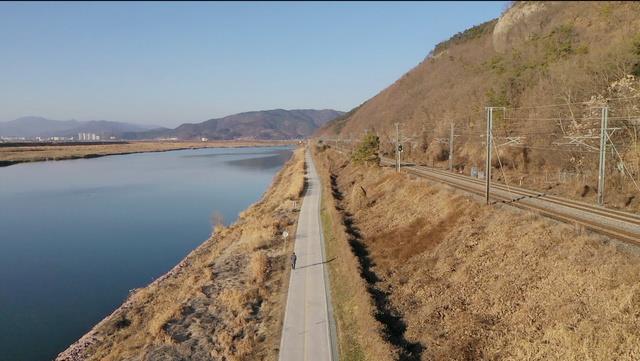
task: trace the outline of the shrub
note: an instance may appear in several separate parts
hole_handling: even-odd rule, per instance
[[[316,150],[319,154],[320,153],[324,151],[330,147],[326,144],[322,143],[320,140],[316,146]]]
[[[219,233],[224,227],[224,217],[221,212],[217,211],[214,211],[211,217],[212,229],[213,227],[213,233]]]
[[[504,73],[506,69],[505,68],[504,58],[502,56],[498,55],[494,55],[493,57],[484,63],[489,69],[500,75]]]
[[[548,62],[550,62],[565,58],[570,55],[575,53],[578,39],[577,33],[572,25],[564,24],[553,29],[549,35],[545,37],[543,47],[544,45],[545,56]]]
[[[447,40],[437,44],[431,54],[434,55],[439,53],[445,50],[451,46],[455,44],[459,44],[470,40],[479,38],[486,34],[491,34],[496,23],[497,23],[497,19],[493,19],[484,23],[474,26],[456,34]]]
[[[632,42],[632,51],[633,55],[636,59],[640,59],[640,34],[637,34],[634,38]],[[640,77],[640,60],[638,60],[632,65],[631,74],[632,74],[637,77]]]
[[[507,90],[504,85],[500,85],[497,90],[493,88],[489,88],[485,94],[487,100],[487,104],[494,107],[502,107],[509,106],[510,104],[507,94]]]
[[[267,256],[264,251],[259,251],[254,253],[251,259],[250,264],[251,275],[254,281],[259,283],[263,283],[267,276],[269,269],[269,261]]]
[[[380,160],[379,155],[379,148],[380,144],[379,137],[372,133],[367,133],[352,154],[352,160],[356,163],[362,163],[373,164],[378,165]]]

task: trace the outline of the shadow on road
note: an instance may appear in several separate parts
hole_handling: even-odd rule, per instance
[[[314,264],[305,265],[305,266],[296,267],[296,269],[301,269],[315,266],[325,264],[327,264],[335,260],[338,257],[335,257],[331,259],[326,261],[314,263]]]

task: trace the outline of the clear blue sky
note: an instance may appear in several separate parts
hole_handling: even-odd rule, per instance
[[[421,61],[437,43],[464,29],[499,16],[506,2],[392,3],[117,3],[0,3],[0,120],[8,120],[27,115],[37,115],[60,120],[73,119],[84,120],[101,119],[174,126],[184,122],[195,122],[244,111],[280,108],[328,108],[348,110],[376,94]]]

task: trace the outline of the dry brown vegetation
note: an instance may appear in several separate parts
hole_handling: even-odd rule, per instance
[[[397,352],[398,360],[640,360],[640,253],[637,249],[542,217],[535,214],[501,206],[485,206],[477,199],[460,191],[395,172],[390,168],[367,167],[350,164],[345,156],[329,149],[316,154],[316,161],[327,187],[333,183],[333,194],[340,211],[328,211],[334,223],[344,224],[344,235],[336,237],[344,253],[348,244],[360,262],[345,264],[335,272],[361,275],[376,310],[360,307],[352,318],[375,316],[382,325],[382,335]],[[369,334],[372,327],[354,321],[351,329],[356,338]],[[360,359],[384,359],[368,356]],[[341,264],[331,262],[330,268]],[[358,305],[368,305],[360,299]]]
[[[608,205],[640,211],[640,190],[630,179],[640,180],[640,13],[639,2],[516,2],[501,18],[471,28],[438,45],[430,55],[390,86],[352,111],[323,127],[319,135],[359,140],[366,128],[379,134],[383,151],[390,155],[395,135],[393,122],[401,122],[403,136],[407,138],[404,156],[406,160],[446,168],[449,154],[448,144],[440,141],[449,137],[450,124],[454,122],[456,130],[454,157],[456,169],[469,174],[472,166],[483,166],[484,152],[482,135],[485,131],[485,106],[508,107],[506,117],[501,113],[496,114],[494,133],[498,144],[505,143],[508,136],[523,136],[520,144],[493,151],[500,156],[508,182],[589,201],[594,201],[597,186],[598,140],[586,140],[590,147],[559,145],[570,142],[566,137],[579,135],[599,137],[599,115],[593,107],[609,106],[610,126],[617,128],[612,139],[619,154],[609,149],[607,172],[610,176],[606,191]],[[495,180],[505,182],[498,159],[494,157]],[[629,170],[621,173],[617,168],[621,158]]]
[[[273,146],[278,145],[291,144],[291,142],[283,141],[216,141],[204,142],[182,141],[138,141],[132,142],[114,144],[70,145],[58,145],[24,146],[16,145],[0,147],[0,166],[26,162],[57,160],[85,158],[91,158],[109,155],[164,151],[185,149],[200,148],[244,147],[255,146]]]
[[[330,281],[332,300],[337,327],[337,334],[340,359],[346,361],[379,360],[377,361],[393,360],[395,352],[382,338],[382,327],[375,319],[375,308],[368,294],[367,284],[361,277],[362,268],[356,255],[352,253],[346,228],[334,197],[329,176],[331,164],[324,162],[316,162],[323,187],[321,216],[326,249],[329,268]],[[314,152],[323,152],[325,148]]]
[[[228,227],[217,226],[214,234],[168,273],[148,286],[132,293],[123,305],[70,348],[58,356],[57,360],[137,360],[276,360],[277,356],[287,283],[286,255],[291,251],[292,242],[285,246],[280,235],[286,228],[292,235],[297,216],[296,202],[302,194],[304,187],[304,149],[298,149],[276,177],[272,185],[261,200],[242,213],[236,223]]]

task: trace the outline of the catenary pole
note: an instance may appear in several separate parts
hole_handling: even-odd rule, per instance
[[[605,172],[606,152],[608,124],[608,107],[603,107],[601,110],[601,127],[600,138],[599,161],[599,166],[597,196],[597,201],[599,205],[604,205],[605,178]]]
[[[395,148],[396,152],[396,171],[399,172],[400,170],[400,142],[399,123],[397,122],[395,123],[396,131],[396,144]]]
[[[453,171],[453,155],[454,147],[453,149],[454,133],[454,124],[453,121],[450,125],[450,131],[449,150],[449,171]]]
[[[492,134],[493,112],[494,107],[487,107],[487,127],[486,144],[487,142],[486,155],[485,175],[486,183],[486,204],[490,204],[490,193],[491,171],[492,145]]]

